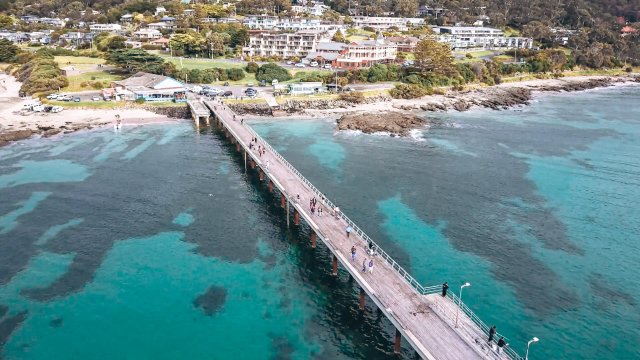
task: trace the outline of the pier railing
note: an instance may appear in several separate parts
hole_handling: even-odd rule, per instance
[[[361,236],[370,246],[372,250],[381,257],[403,278],[421,295],[426,295],[440,293],[442,286],[432,286],[426,287],[422,285],[413,277],[350,219],[340,210],[339,215],[353,230],[353,232]],[[288,168],[305,184],[332,210],[336,208],[336,206],[276,150],[249,126],[247,126],[248,131],[264,146]],[[472,321],[482,332],[477,335],[488,334],[489,328],[475,313],[454,294],[450,291],[447,295],[460,310],[469,317]],[[512,349],[508,347],[502,350],[512,359],[517,360],[523,359]],[[498,338],[504,335],[496,334]]]

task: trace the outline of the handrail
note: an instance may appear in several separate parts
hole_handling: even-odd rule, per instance
[[[359,235],[364,239],[374,252],[381,256],[392,268],[398,274],[421,295],[426,295],[438,293],[442,290],[442,286],[430,286],[426,287],[422,285],[388,254],[372,239],[340,210],[339,215],[352,229],[355,233]],[[246,129],[289,169],[305,184],[332,210],[336,208],[334,204],[277,151],[254,130],[250,126],[246,126]],[[475,325],[479,327],[482,333],[488,334],[489,328],[477,315],[452,292],[448,292],[447,296],[453,301],[454,305],[459,307],[472,321]],[[502,350],[510,359],[517,360],[523,359],[512,348],[507,347]],[[239,139],[237,140],[243,142],[232,129],[228,129]],[[496,333],[497,338],[504,335]]]

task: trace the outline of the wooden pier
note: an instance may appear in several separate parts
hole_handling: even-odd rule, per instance
[[[499,354],[487,345],[488,327],[454,295],[456,288],[455,283],[446,297],[440,296],[441,286],[423,287],[341,211],[332,216],[335,205],[273,148],[226,106],[217,101],[205,101],[204,105],[211,111],[214,126],[220,129],[243,156],[245,169],[255,169],[261,181],[266,181],[270,191],[278,191],[281,195],[281,206],[286,209],[287,223],[296,226],[302,218],[311,229],[310,244],[315,249],[318,238],[333,253],[332,272],[336,276],[339,266],[350,274],[360,287],[359,308],[364,311],[367,296],[380,309],[395,327],[394,352],[400,352],[403,337],[423,359],[437,360],[484,359],[521,359],[509,346]],[[361,272],[363,257],[371,258],[367,251],[373,252],[374,266],[372,272]],[[311,213],[309,203],[315,197],[323,211],[322,217]],[[357,247],[356,261],[351,261],[351,246]],[[258,146],[267,150],[261,156],[258,152]],[[249,146],[254,138],[258,140],[251,150]],[[347,227],[353,228],[348,237],[346,231]]]

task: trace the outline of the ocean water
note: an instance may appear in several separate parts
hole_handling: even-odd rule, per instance
[[[400,356],[392,356],[393,326],[371,306],[363,313],[357,309],[357,287],[343,272],[337,278],[330,275],[330,254],[321,246],[311,250],[306,227],[288,229],[278,198],[271,195],[252,172],[246,173],[236,150],[210,129],[196,130],[188,123],[127,128],[120,135],[106,129],[46,139],[34,139],[0,148],[0,359],[124,358],[355,359],[415,358],[406,343]],[[636,87],[623,87],[543,97],[519,110],[431,114],[436,125],[407,139],[363,135],[352,132],[336,133],[330,120],[295,119],[252,122],[252,126],[426,286],[448,281],[452,290],[469,280],[462,298],[490,325],[494,325],[522,355],[527,340],[536,335],[541,341],[531,347],[530,359],[640,359],[640,281],[636,275],[640,269],[640,117],[640,90]]]

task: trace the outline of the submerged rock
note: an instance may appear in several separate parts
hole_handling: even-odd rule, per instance
[[[422,119],[415,115],[410,113],[392,112],[374,113],[364,113],[346,114],[336,121],[339,130],[358,130],[368,134],[379,132],[387,132],[393,135],[407,136],[410,130],[422,127],[430,123]]]
[[[210,286],[205,293],[197,297],[194,301],[194,306],[201,308],[207,316],[211,316],[220,310],[226,301],[227,291],[225,288],[216,286]]]

